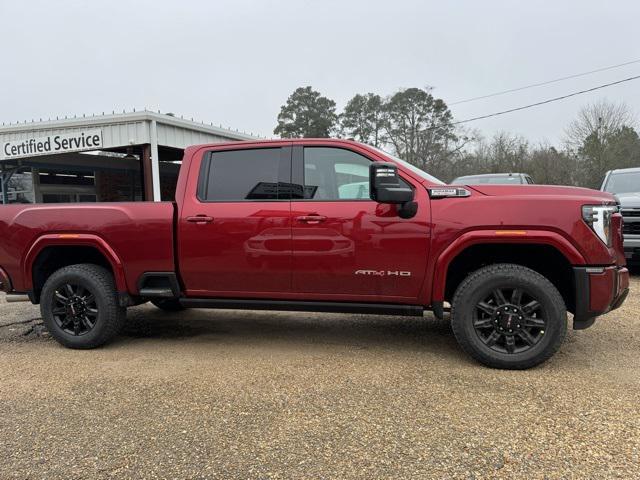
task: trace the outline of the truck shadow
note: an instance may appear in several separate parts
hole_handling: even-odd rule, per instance
[[[430,315],[423,318],[367,315],[329,314],[323,313],[208,310],[191,310],[175,313],[166,313],[149,306],[143,306],[130,310],[127,322],[121,337],[132,339],[176,340],[198,337],[200,342],[250,344],[267,344],[282,343],[294,346],[330,345],[364,349],[389,346],[451,353],[462,356],[447,320],[441,321]]]

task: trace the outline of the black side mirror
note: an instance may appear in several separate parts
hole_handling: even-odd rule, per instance
[[[401,181],[398,172],[397,166],[389,162],[372,162],[370,166],[370,195],[372,199],[380,203],[393,204],[403,204],[412,201],[414,195],[413,190]]]

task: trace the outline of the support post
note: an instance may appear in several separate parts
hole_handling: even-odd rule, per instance
[[[142,147],[142,169],[143,175],[144,197],[144,201],[154,201],[153,177],[152,170],[153,172],[151,157],[151,144],[144,144]]]
[[[5,185],[5,169],[4,164],[1,164],[0,169],[0,183],[2,198],[2,203],[3,205],[8,203],[8,197]]]
[[[160,170],[157,131],[157,121],[152,119],[150,129],[151,151],[151,159],[153,183],[153,197],[154,201],[161,202]]]
[[[0,179],[2,200],[2,204],[9,204],[8,193],[8,188],[9,182],[13,175],[18,172],[20,166],[14,167],[7,171],[4,164],[0,163]]]

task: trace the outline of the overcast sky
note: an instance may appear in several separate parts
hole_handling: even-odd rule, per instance
[[[127,0],[58,1],[0,0],[0,122],[148,107],[271,137],[280,107],[296,87],[310,85],[337,102],[340,109],[354,93],[376,92],[384,96],[404,87],[433,87],[435,96],[443,98],[446,103],[634,60],[640,59],[640,2],[591,0],[515,1],[324,0],[144,1]],[[602,98],[625,102],[638,114],[640,110],[640,79],[549,105],[469,124],[488,136],[502,129],[522,135],[532,141],[560,142],[564,129],[582,105]],[[522,105],[640,74],[639,64],[498,97],[450,107],[458,120]]]

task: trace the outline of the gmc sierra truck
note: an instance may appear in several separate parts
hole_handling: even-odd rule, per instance
[[[463,349],[478,361],[496,368],[525,369],[545,361],[559,349],[567,330],[567,311],[573,312],[573,329],[590,327],[596,318],[620,306],[627,297],[629,282],[622,242],[621,219],[615,199],[610,193],[578,188],[525,185],[449,186],[397,157],[350,140],[306,139],[215,144],[189,147],[184,154],[174,202],[0,206],[0,284],[10,301],[27,299],[40,306],[46,327],[61,344],[73,348],[94,348],[112,340],[125,321],[127,307],[150,301],[160,309],[209,308],[339,312],[421,316],[428,309],[441,319],[448,312],[454,334]]]

